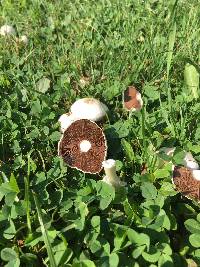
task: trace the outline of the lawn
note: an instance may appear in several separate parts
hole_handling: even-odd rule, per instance
[[[34,0],[1,0],[0,5],[0,27],[5,24],[11,25],[15,28],[16,36],[0,36],[0,167],[0,266],[15,267],[21,266],[111,267],[195,267],[200,266],[200,213],[198,201],[186,198],[176,191],[172,181],[172,165],[170,161],[160,166],[157,162],[157,151],[163,147],[176,147],[174,155],[170,160],[176,165],[181,165],[184,151],[191,152],[197,162],[200,162],[200,109],[198,76],[200,72],[200,0],[96,0],[60,0],[56,1]],[[108,117],[102,127],[106,136],[108,147],[108,158],[116,160],[117,174],[126,185],[116,188],[103,182],[104,172],[97,174],[85,174],[66,165],[58,155],[57,148],[61,135],[60,130],[59,117],[70,110],[70,106],[78,99],[85,97],[95,97],[109,107]],[[130,85],[134,85],[141,94],[144,104],[139,112],[124,111],[122,93]],[[21,35],[26,35],[28,39],[27,45],[19,40]]]

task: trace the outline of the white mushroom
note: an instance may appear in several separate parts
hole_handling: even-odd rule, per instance
[[[128,86],[128,87],[123,93],[123,105],[126,110],[134,112],[136,111],[140,111],[143,105],[143,101],[141,95],[137,89],[133,86]]]
[[[200,170],[197,169],[193,169],[192,172],[193,178],[196,180],[200,181]]]
[[[126,183],[120,180],[121,179],[117,176],[116,169],[116,161],[112,159],[108,159],[108,160],[103,161],[102,165],[103,165],[106,176],[104,176],[103,181],[113,186],[113,187],[117,187],[126,185]]]
[[[58,144],[58,155],[61,156],[66,164],[71,167],[79,170],[85,173],[98,173],[103,169],[102,162],[106,159],[107,151],[107,142],[104,134],[102,129],[94,122],[86,119],[81,119],[75,121],[69,126],[67,128],[64,132]]]
[[[13,26],[7,25],[6,24],[4,25],[0,28],[0,35],[4,36],[15,35],[16,33],[16,32]]]
[[[60,122],[61,132],[63,133],[75,120],[72,114],[65,114],[61,115],[58,121]]]
[[[87,119],[96,122],[101,120],[105,117],[108,110],[107,106],[99,101],[99,100],[92,98],[83,98],[78,100],[72,105],[70,110],[72,114],[75,119]]]
[[[26,35],[22,35],[19,39],[19,41],[25,44],[26,46],[28,43],[28,37]]]
[[[198,170],[199,168],[199,166],[195,159],[193,157],[191,153],[190,152],[186,152],[185,156],[183,160],[183,165],[188,168],[192,170]]]

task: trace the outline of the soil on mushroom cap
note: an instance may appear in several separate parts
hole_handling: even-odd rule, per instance
[[[64,161],[70,166],[78,169],[84,172],[93,173],[97,173],[101,171],[102,167],[102,163],[105,159],[107,149],[105,137],[100,127],[95,123],[91,121],[86,119],[81,119],[83,120],[78,120],[72,123],[67,129],[64,133],[62,138],[59,144],[59,155],[63,157]],[[91,148],[86,152],[82,152],[80,148],[80,143],[84,140],[88,140],[91,144]]]
[[[194,199],[198,201],[200,200],[200,181],[194,179],[192,174],[191,170],[188,169],[184,167],[177,167],[177,165],[174,169],[173,176],[173,181],[175,185],[177,190],[183,194],[185,196],[189,198]]]

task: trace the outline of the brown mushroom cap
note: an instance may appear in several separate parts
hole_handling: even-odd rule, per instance
[[[124,108],[128,110],[128,111],[135,110],[140,110],[142,107],[142,102],[140,93],[137,90],[134,86],[130,86],[124,91],[123,96],[123,102]]]
[[[58,153],[68,165],[72,167],[82,171],[86,173],[99,173],[102,168],[102,162],[106,159],[107,149],[106,139],[104,134],[101,128],[95,123],[89,120],[85,119],[80,119],[82,120],[77,120],[70,125],[64,132],[58,145]],[[82,151],[81,148],[83,143],[87,143],[90,145],[86,151]]]
[[[179,167],[175,166],[173,173],[173,183],[175,184],[177,191],[178,191],[188,198],[190,199],[194,199],[195,200],[200,201],[200,181],[194,179],[192,172],[193,171],[189,169],[184,167]]]

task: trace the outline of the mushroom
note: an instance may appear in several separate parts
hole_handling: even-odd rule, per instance
[[[200,169],[199,168],[199,165],[190,152],[185,152],[185,155],[183,160],[182,165],[189,169],[196,170]],[[162,152],[164,152],[167,156],[171,156],[172,157],[176,148],[175,147],[167,148],[169,147],[164,147],[160,149],[157,153]],[[166,162],[166,161],[160,158],[159,157],[159,161],[158,163],[159,167],[162,167]],[[174,164],[172,167],[174,168]]]
[[[6,25],[1,26],[0,31],[0,35],[4,36],[15,35],[16,33],[16,32],[13,26],[8,25],[4,24]]]
[[[83,98],[78,100],[72,105],[70,110],[75,119],[87,119],[96,122],[100,121],[105,117],[108,110],[107,106],[98,100],[94,98]]]
[[[200,170],[193,170],[183,167],[181,167],[175,166],[173,173],[173,177],[172,181],[175,186],[177,191],[178,191],[188,198],[190,199],[194,199],[195,200],[200,201],[200,183],[199,179],[200,175]]]
[[[83,98],[78,100],[73,104],[72,104],[70,113],[65,114],[61,115],[61,116],[58,121],[60,122],[61,126],[61,132],[63,133],[69,125],[76,120],[83,119],[87,119],[95,122],[102,122],[108,110],[107,106],[99,101],[99,100],[92,98]]]
[[[26,35],[22,35],[19,39],[19,41],[25,45],[29,44],[28,43],[28,37]]]
[[[128,87],[123,93],[123,105],[126,110],[131,111],[140,111],[143,105],[143,101],[141,97],[141,95],[134,86],[128,86]]]
[[[183,160],[183,165],[188,168],[193,170],[197,170],[199,169],[199,165],[194,158],[190,152],[186,152],[185,156]]]
[[[80,119],[82,120],[77,120],[71,123],[64,132],[59,142],[58,147],[58,155],[62,157],[65,163],[69,166],[77,169],[85,173],[99,173],[102,168],[102,162],[105,160],[107,152],[107,144],[105,136],[101,128],[94,122],[87,119]]]
[[[102,165],[104,168],[104,169],[106,176],[104,176],[103,181],[113,186],[114,187],[118,187],[126,185],[126,183],[120,180],[121,179],[117,176],[116,169],[116,161],[113,159],[109,159],[104,161],[103,161]]]
[[[60,124],[62,134],[72,123],[72,122],[76,121],[75,120],[71,113],[66,113],[68,114],[64,114],[60,116],[59,120],[58,120]]]

